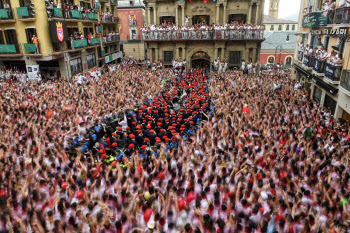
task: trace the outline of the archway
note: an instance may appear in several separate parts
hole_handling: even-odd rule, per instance
[[[207,53],[202,51],[198,51],[193,54],[191,58],[191,62],[192,68],[199,68],[199,67],[203,68],[210,69],[210,57]]]

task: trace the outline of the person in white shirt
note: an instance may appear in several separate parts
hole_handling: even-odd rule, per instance
[[[241,65],[241,70],[244,71],[245,69],[245,61],[243,59]]]
[[[188,27],[189,25],[189,18],[186,14],[185,21],[185,26]]]

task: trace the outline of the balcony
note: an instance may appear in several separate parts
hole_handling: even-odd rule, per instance
[[[314,59],[313,71],[316,75],[320,76],[324,76],[324,72],[326,64],[326,60],[324,60]]]
[[[66,42],[62,42],[60,43],[52,43],[53,50],[53,54],[57,55],[63,53],[67,51],[67,44]],[[67,42],[70,43],[70,42],[71,41]]]
[[[90,41],[90,43],[87,43],[92,46],[95,45],[100,45],[101,41],[100,38],[91,38]]]
[[[349,24],[350,22],[350,7],[345,7],[341,8],[338,8],[335,13],[334,20],[334,24]]]
[[[298,51],[298,55],[297,60],[301,62],[303,61],[303,57],[304,53],[303,51]]]
[[[18,44],[0,44],[0,57],[18,57],[23,56],[22,52]]]
[[[48,19],[49,18],[56,18],[61,19],[63,18],[63,14],[61,9],[59,8],[55,8],[47,10]]]
[[[339,85],[340,81],[340,78],[342,70],[342,66],[338,66],[328,63],[326,63],[325,66],[324,74],[325,78],[329,83]]]
[[[140,42],[142,40],[141,35],[137,35],[135,34],[133,35],[129,35],[127,36],[127,40],[131,42]]]
[[[0,9],[0,23],[4,23],[15,22],[17,21],[14,19],[13,13],[11,8],[7,8],[9,9]]]
[[[118,3],[118,1],[116,0],[110,0],[110,4],[113,5],[117,5]]]
[[[76,49],[86,47],[88,45],[87,40],[88,39],[81,39],[79,40],[73,40],[68,42],[68,49],[73,50],[71,49]]]
[[[30,6],[22,7],[18,7],[16,8],[17,20],[20,21],[35,21],[35,16],[36,14],[34,9],[34,5],[32,3]]]
[[[137,21],[134,19],[130,19],[129,22],[129,26],[137,26]]]
[[[115,17],[113,16],[106,16],[106,15],[101,18],[101,23],[106,24],[114,24],[115,22]]]
[[[83,20],[90,21],[98,22],[98,14],[89,12],[88,13],[76,10],[71,10],[67,11],[64,11],[64,18],[68,21],[79,21]]]
[[[25,52],[23,53],[30,56],[42,56],[40,48],[40,44],[38,42],[36,46],[34,43],[25,43],[23,44],[22,45],[23,49],[21,49]]]
[[[340,89],[349,96],[350,96],[350,70],[343,70],[340,82]]]
[[[309,70],[312,70],[313,69],[314,61],[314,57],[313,55],[309,55],[304,57],[302,66]]]
[[[103,43],[112,43],[120,41],[120,35],[108,35],[110,36],[103,37]]]
[[[242,40],[259,41],[263,41],[263,29],[256,30],[214,30],[206,31],[202,30],[192,31],[184,31],[180,30],[168,32],[164,31],[164,32],[151,31],[142,33],[142,37],[144,41],[178,41],[205,40],[203,41],[210,40]]]

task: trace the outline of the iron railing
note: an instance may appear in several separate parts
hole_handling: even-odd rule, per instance
[[[53,49],[54,53],[58,52],[62,52],[67,50],[67,43],[65,42],[62,42],[58,43],[52,43],[53,47]]]
[[[104,15],[105,16],[101,17],[101,22],[104,23],[114,23],[114,16],[110,16]]]
[[[343,70],[340,82],[341,87],[342,87],[348,91],[350,92],[350,70]]]
[[[325,69],[326,61],[327,60],[314,59],[314,63],[313,68],[314,71],[320,74],[323,74]]]
[[[142,40],[141,35],[133,34],[135,35],[129,35],[127,36],[127,40],[141,40],[141,38]]]
[[[21,48],[24,54],[40,54],[41,50],[40,49],[40,45],[39,43],[33,44],[35,43],[22,43],[21,46]]]
[[[349,24],[350,22],[350,7],[344,7],[336,9],[334,19],[334,24]]]
[[[312,55],[307,55],[309,56],[305,56],[303,61],[303,65],[308,66],[306,67],[312,68],[314,63],[314,56]]]
[[[120,41],[120,35],[110,35],[106,37],[103,37],[103,43],[109,43],[116,42]]]
[[[233,30],[206,30],[186,31],[182,30],[162,31],[151,31],[143,32],[142,35],[143,40],[158,40],[162,41],[179,40],[263,40],[263,29],[244,30],[238,29]]]
[[[331,81],[338,82],[340,81],[340,78],[342,70],[342,66],[338,66],[328,63],[326,63],[325,66],[324,74],[327,78],[331,80]]]

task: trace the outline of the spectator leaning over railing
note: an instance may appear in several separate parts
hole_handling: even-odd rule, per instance
[[[339,8],[346,7],[350,7],[350,0],[340,0],[338,7]]]

